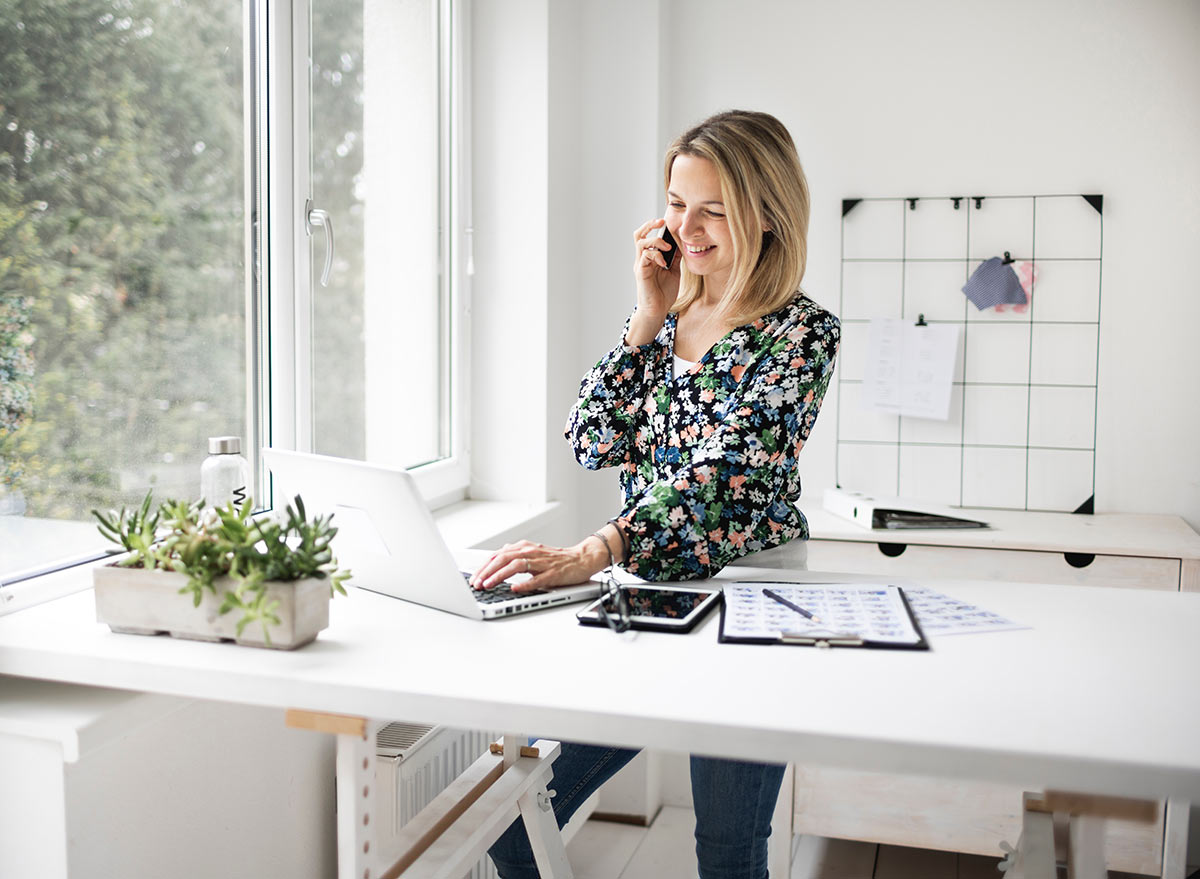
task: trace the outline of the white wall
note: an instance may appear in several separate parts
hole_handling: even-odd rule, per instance
[[[471,281],[472,387],[471,422],[472,496],[480,499],[541,500],[547,498],[545,445],[547,345],[548,132],[548,14],[546,0],[512,0],[503,4],[484,2],[472,3],[472,74],[471,78],[474,251],[475,274]]]
[[[806,290],[834,310],[838,303],[840,204],[842,197],[1093,192],[1105,194],[1104,267],[1096,496],[1098,509],[1179,514],[1200,529],[1200,397],[1191,384],[1200,373],[1200,347],[1191,341],[1200,321],[1200,285],[1190,263],[1200,234],[1200,5],[1190,0],[983,3],[978,0],[844,0],[820,2],[688,0],[594,4],[573,0],[511,0],[500,15],[489,2],[475,6],[503,41],[483,48],[494,60],[476,75],[476,117],[491,134],[476,146],[477,229],[488,222],[479,215],[489,173],[522,199],[494,202],[499,249],[490,252],[484,228],[477,235],[476,332],[501,335],[532,323],[546,345],[513,341],[535,367],[533,384],[506,359],[476,361],[474,380],[511,377],[506,406],[544,405],[544,417],[515,458],[481,450],[477,423],[475,452],[519,482],[512,460],[535,471],[532,484],[577,511],[576,530],[585,534],[616,511],[614,475],[580,472],[560,436],[582,372],[613,344],[633,300],[629,233],[663,207],[657,179],[663,152],[672,135],[719,108],[742,107],[771,111],[790,126],[808,173],[814,200]],[[832,392],[801,461],[806,494],[816,495],[833,480],[836,392]],[[506,286],[547,315],[486,312],[487,285]],[[514,418],[494,402],[488,437]],[[534,72],[537,89],[518,92]]]
[[[1188,263],[1200,229],[1196,205],[1200,179],[1200,7],[1191,2],[1005,3],[933,1],[905,5],[876,0],[811,3],[763,2],[729,4],[715,0],[667,1],[669,23],[662,46],[666,71],[661,97],[664,130],[674,132],[715,110],[735,106],[769,110],[787,122],[796,139],[812,184],[814,204],[809,273],[804,284],[814,299],[837,307],[840,202],[843,197],[910,194],[1100,192],[1105,194],[1105,247],[1097,469],[1097,509],[1178,513],[1200,527],[1200,413],[1189,377],[1200,374],[1200,349],[1190,343],[1192,328],[1200,324],[1200,290]],[[832,482],[835,399],[832,395],[805,454],[803,475],[808,493]]]
[[[984,3],[974,0],[767,2],[729,4],[715,0],[674,0],[663,50],[670,71],[663,88],[666,127],[675,131],[718,109],[740,106],[776,113],[792,130],[811,182],[814,204],[807,289],[816,300],[835,308],[838,301],[840,202],[843,197],[969,194],[1104,193],[1104,264],[1096,490],[1097,510],[1178,513],[1200,528],[1200,397],[1193,384],[1200,371],[1200,348],[1192,340],[1200,321],[1200,284],[1191,263],[1200,232],[1200,8],[1190,0]],[[803,466],[806,490],[811,493],[833,479],[833,399],[813,435]]]
[[[635,301],[631,279],[633,229],[664,208],[656,191],[662,152],[658,110],[659,29],[656,2],[585,3],[580,0],[507,0],[501,4],[480,1],[473,10],[473,75],[475,275],[472,282],[472,497],[564,501],[563,516],[525,536],[554,543],[575,542],[618,512],[614,472],[590,473],[577,466],[562,433],[582,375],[619,337],[622,322]]]
[[[658,57],[661,37],[656,3],[615,0],[603,4],[555,1],[551,4],[560,26],[554,29],[552,127],[563,134],[561,143],[551,150],[551,224],[554,249],[550,278],[551,322],[557,333],[552,340],[547,449],[554,488],[576,513],[575,540],[595,530],[620,510],[615,471],[589,472],[578,466],[562,434],[567,415],[577,397],[581,376],[619,340],[623,323],[635,302],[632,274],[634,229],[665,210],[659,184],[662,149],[660,142]]]

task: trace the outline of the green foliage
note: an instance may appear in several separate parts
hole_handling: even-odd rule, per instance
[[[154,552],[160,513],[156,511],[150,513],[151,495],[148,493],[139,508],[128,511],[123,507],[118,511],[111,511],[106,515],[94,510],[92,511],[100,523],[98,527],[103,536],[119,545],[131,555],[118,563],[124,566],[155,567]],[[144,564],[149,559],[151,564]]]
[[[244,433],[244,247],[241,4],[220,0],[0,0],[0,359],[0,481],[24,492],[30,516],[83,519],[90,507],[135,503],[155,483],[180,495],[193,493],[206,435]]]
[[[90,509],[137,505],[148,488],[160,496],[193,497],[208,435],[246,435],[246,279],[254,270],[244,259],[249,207],[245,204],[243,18],[249,0],[0,0],[0,491],[22,491],[30,517],[86,519]],[[315,198],[338,218],[339,260],[363,234],[363,22],[361,4],[314,4],[313,111],[313,184]],[[323,402],[313,417],[321,451],[362,457],[363,361],[344,355],[363,343],[362,260],[352,258],[314,302],[314,324],[322,328],[313,393]]]
[[[216,580],[228,575],[234,587],[225,591],[219,612],[242,611],[236,628],[239,635],[251,622],[261,624],[268,645],[270,641],[269,626],[281,622],[275,613],[278,602],[270,600],[266,589],[270,582],[290,582],[307,578],[330,578],[331,594],[346,594],[344,583],[352,574],[338,567],[331,543],[338,530],[332,523],[332,514],[308,519],[300,495],[284,509],[284,522],[250,515],[254,505],[249,499],[240,510],[231,503],[220,508],[206,508],[204,502],[164,501],[152,513],[150,492],[137,509],[105,512],[93,511],[100,533],[130,554],[118,564],[129,567],[167,570],[186,574],[189,580],[180,593],[192,595],[193,605],[198,607],[206,590],[217,596]]]

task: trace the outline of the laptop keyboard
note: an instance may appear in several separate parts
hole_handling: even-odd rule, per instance
[[[505,581],[488,590],[479,590],[471,589],[476,601],[482,604],[490,604],[507,600],[513,598],[517,598],[540,594],[548,590],[536,590],[517,593],[513,592],[511,583]],[[465,580],[469,581],[472,574],[467,572],[461,572]]]

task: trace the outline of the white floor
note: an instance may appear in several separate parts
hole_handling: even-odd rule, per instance
[[[588,821],[566,848],[576,879],[697,879],[693,836],[694,819],[690,808],[664,807],[649,828],[596,820]],[[790,879],[1003,879],[1003,874],[997,870],[998,858],[813,837],[798,837],[795,842]],[[1109,879],[1136,879],[1130,874],[1112,872]]]

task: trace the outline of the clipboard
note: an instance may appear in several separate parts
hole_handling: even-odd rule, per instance
[[[930,650],[929,644],[901,587],[891,584],[869,583],[823,583],[767,581],[735,581],[725,585],[718,634],[718,643],[749,643],[823,647],[852,647],[878,649]]]

